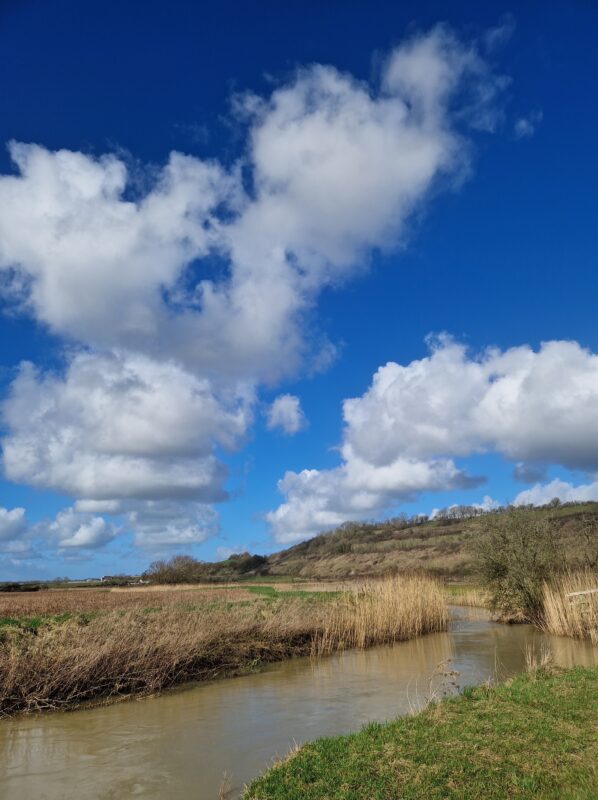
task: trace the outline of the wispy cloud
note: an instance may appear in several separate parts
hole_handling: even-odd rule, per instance
[[[535,133],[537,128],[543,119],[543,111],[537,110],[530,113],[529,115],[520,117],[515,120],[514,127],[514,134],[517,139],[527,139],[532,137]]]

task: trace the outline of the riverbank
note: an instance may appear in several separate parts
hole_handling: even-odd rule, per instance
[[[58,598],[52,594],[2,599],[6,608],[0,610],[0,717],[23,712],[72,708],[80,705],[157,692],[183,683],[239,674],[271,662],[303,655],[322,656],[344,649],[363,648],[410,639],[426,633],[447,630],[449,613],[441,585],[423,576],[406,576],[367,583],[339,592],[279,590],[271,586],[235,587],[216,589],[201,587],[175,588],[171,590],[81,591]]]
[[[536,625],[547,633],[582,640],[587,640],[598,646],[598,574],[594,571],[587,570],[575,573],[567,572],[554,576],[551,581],[544,583],[542,590],[542,607],[541,618],[535,621]],[[478,584],[445,584],[445,591],[448,603],[457,606],[485,608],[493,612],[492,594],[489,590]],[[522,612],[508,613],[496,607],[494,614],[497,620],[507,623],[528,621]]]
[[[322,739],[306,745],[249,785],[243,800],[385,800],[396,797],[405,800],[467,800],[515,798],[541,800],[595,800],[598,777],[598,668],[576,668],[564,671],[538,670],[518,677],[503,685],[466,689],[462,695],[434,704],[415,716],[402,718],[390,723],[369,725],[357,734]]]

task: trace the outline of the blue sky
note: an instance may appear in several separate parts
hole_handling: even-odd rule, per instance
[[[209,560],[240,549],[267,553],[345,520],[432,510],[452,503],[541,502],[552,497],[598,499],[598,356],[595,224],[598,56],[593,41],[598,11],[591,2],[450,3],[313,3],[88,2],[19,0],[0,7],[0,207],[2,478],[0,482],[0,579],[138,571],[155,557],[185,551]]]

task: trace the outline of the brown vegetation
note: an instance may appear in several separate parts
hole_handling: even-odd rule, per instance
[[[488,591],[478,586],[472,586],[455,584],[446,587],[447,597],[449,604],[466,607],[491,608],[491,597]]]
[[[430,520],[421,517],[407,518],[400,517],[383,522],[369,523],[347,523],[336,530],[325,533],[268,557],[267,572],[271,575],[298,576],[304,578],[342,579],[349,577],[361,577],[420,570],[450,580],[476,580],[480,577],[475,554],[475,545],[482,529],[509,512],[504,509],[499,512],[473,515],[466,507],[456,507]],[[521,510],[522,515],[533,525],[536,519],[550,515],[564,558],[571,569],[581,569],[598,560],[598,503],[552,505],[544,509],[526,508]]]
[[[377,644],[406,640],[433,631],[445,630],[448,625],[448,610],[443,593],[436,581],[424,576],[390,578],[379,581],[372,581],[341,594],[327,618],[323,627],[313,639],[318,653],[328,653],[341,648],[364,648]]]
[[[182,682],[232,674],[259,664],[298,655],[318,655],[349,647],[362,647],[405,639],[446,628],[448,617],[442,588],[429,578],[405,577],[367,584],[342,594],[284,595],[273,592],[240,600],[237,589],[228,590],[234,598],[216,598],[211,591],[127,592],[94,593],[102,606],[95,615],[45,623],[33,628],[5,625],[0,635],[0,714],[8,715],[23,711],[68,707],[84,702],[155,692]],[[82,604],[90,601],[91,593],[75,592]],[[115,598],[124,605],[114,609]]]
[[[504,620],[540,623],[543,615],[543,598],[544,584],[563,566],[563,555],[557,535],[554,521],[547,512],[531,515],[527,510],[514,508],[503,514],[488,517],[480,528],[476,544],[479,569],[490,594],[492,608],[500,612]]]
[[[60,589],[31,593],[14,593],[0,594],[0,618],[18,618],[66,614],[77,614],[162,606],[180,603],[203,602],[207,599],[235,600],[252,599],[253,595],[240,586],[236,588],[223,586],[211,587],[181,585],[168,587],[157,586],[153,587],[101,589],[92,588],[80,589]]]
[[[564,575],[544,587],[544,614],[543,627],[550,633],[581,639],[588,639],[598,645],[598,591],[590,594],[577,594],[591,590],[598,590],[598,573],[589,571]]]

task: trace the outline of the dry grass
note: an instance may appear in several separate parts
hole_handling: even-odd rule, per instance
[[[391,577],[380,581],[367,582],[341,594],[326,622],[325,627],[315,637],[314,644],[318,654],[328,653],[341,648],[365,648],[375,644],[388,643],[409,639],[429,632],[444,630],[448,624],[448,609],[442,590],[436,581],[426,576]]]
[[[598,593],[582,596],[567,597],[569,594],[598,588],[598,575],[590,572],[583,572],[563,576],[558,580],[544,588],[544,616],[543,625],[548,632],[555,634],[581,639],[588,639],[598,645]]]
[[[190,592],[184,592],[185,603],[180,602],[180,592],[174,591],[171,598],[153,609],[134,605],[101,612],[89,619],[78,617],[61,624],[49,623],[34,629],[5,626],[0,641],[0,716],[19,712],[67,707],[104,698],[153,693],[182,682],[238,673],[252,666],[297,655],[319,655],[350,647],[361,647],[415,637],[423,633],[446,629],[448,616],[442,588],[428,578],[410,577],[375,582],[323,600],[321,595],[270,599],[254,595],[246,602],[214,602],[212,594],[195,592],[194,603],[189,603]],[[143,592],[145,606],[152,593]],[[128,593],[108,593],[123,599]],[[168,593],[160,592],[159,597],[168,598]],[[238,599],[238,590],[229,590]]]
[[[99,588],[81,588],[53,589],[36,592],[0,593],[0,619],[46,616],[50,615],[88,613],[151,607],[159,607],[181,603],[185,604],[218,600],[233,602],[241,600],[257,600],[252,590],[253,584],[213,584],[184,584]],[[346,590],[350,584],[339,582],[280,582],[270,585],[276,591],[332,592]]]
[[[541,671],[545,671],[553,666],[553,653],[549,646],[545,644],[538,649],[532,644],[527,644],[525,650],[525,664],[526,672],[535,675]]]
[[[180,603],[203,602],[207,599],[231,600],[250,599],[254,596],[245,588],[175,585],[170,587],[154,586],[155,587],[90,589],[59,589],[36,592],[16,593],[0,593],[0,619],[44,616],[51,615],[101,612],[170,605]]]
[[[479,587],[462,586],[456,585],[451,585],[446,587],[448,602],[454,605],[469,607],[490,608],[491,604],[491,599],[489,593],[485,590]]]

